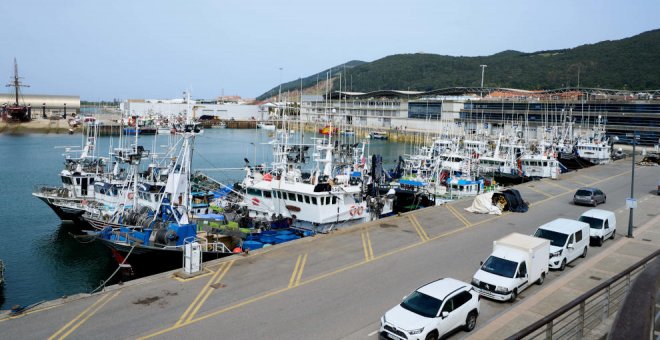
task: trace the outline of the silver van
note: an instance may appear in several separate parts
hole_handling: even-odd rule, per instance
[[[616,218],[614,212],[600,209],[590,209],[581,215],[578,220],[589,224],[590,228],[590,238],[597,245],[601,247],[605,239],[614,239],[616,232]]]

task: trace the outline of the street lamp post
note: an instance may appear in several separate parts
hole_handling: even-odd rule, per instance
[[[631,184],[631,190],[629,206],[629,214],[628,233],[626,237],[633,238],[633,220],[634,198],[634,189],[635,167],[635,157],[636,147],[635,149],[637,139],[639,139],[639,135],[633,132],[632,134],[626,134],[626,137],[631,137],[633,146],[632,157],[632,161]]]
[[[481,82],[481,89],[483,89],[484,82],[484,78],[485,68],[488,66],[486,65],[480,65],[481,69],[482,67]],[[481,96],[483,96],[483,94],[481,91]]]

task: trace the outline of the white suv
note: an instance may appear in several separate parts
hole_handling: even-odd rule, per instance
[[[403,302],[386,312],[381,318],[381,325],[379,335],[380,339],[436,339],[457,328],[462,327],[468,332],[474,329],[480,309],[480,295],[474,290],[470,284],[450,278],[445,278],[427,284],[419,288],[404,298]]]

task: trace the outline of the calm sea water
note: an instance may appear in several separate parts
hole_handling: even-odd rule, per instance
[[[117,267],[108,250],[98,242],[81,243],[71,235],[76,231],[68,225],[62,225],[58,217],[42,202],[30,194],[34,186],[40,184],[59,185],[59,172],[62,168],[64,146],[79,147],[82,143],[82,135],[53,135],[32,134],[18,136],[0,135],[0,257],[5,263],[5,285],[0,290],[0,309],[8,309],[15,305],[27,305],[41,301],[93,290],[114,271]],[[205,131],[195,142],[194,168],[238,168],[244,165],[244,158],[248,158],[252,164],[267,162],[272,158],[272,152],[267,142],[272,138],[267,131],[255,130],[216,129]],[[386,168],[390,168],[400,154],[410,152],[411,145],[375,140],[370,145],[370,152],[383,155]],[[167,136],[140,136],[140,144],[151,150],[162,150],[161,146],[167,143]],[[210,176],[224,183],[232,183],[242,175],[243,171],[208,171]],[[117,138],[101,137],[98,142],[100,154],[105,156],[110,145],[117,145]]]

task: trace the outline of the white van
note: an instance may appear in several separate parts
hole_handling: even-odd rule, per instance
[[[598,246],[602,246],[605,239],[614,239],[616,231],[616,218],[614,212],[600,209],[590,209],[581,215],[578,220],[590,224],[590,237]]]
[[[493,242],[493,252],[474,275],[471,283],[479,294],[499,301],[514,301],[519,293],[534,283],[542,284],[548,271],[548,262],[550,247],[550,242],[547,240],[517,233],[513,233],[503,238]]]
[[[589,225],[588,223],[563,218],[559,218],[539,227],[533,236],[546,239],[550,241],[550,246],[549,267],[552,269],[564,270],[566,265],[574,260],[578,257],[586,257],[588,251],[590,238]]]

